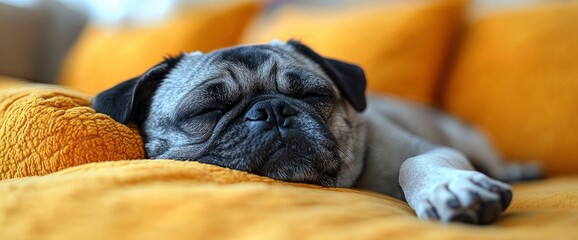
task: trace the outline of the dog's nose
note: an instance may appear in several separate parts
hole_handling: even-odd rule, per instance
[[[291,126],[290,117],[297,115],[297,111],[285,101],[277,99],[272,99],[255,103],[247,112],[245,116],[245,121],[259,122],[266,123],[271,126],[277,126],[286,128]]]

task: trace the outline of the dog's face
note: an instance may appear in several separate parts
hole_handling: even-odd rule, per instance
[[[143,75],[120,84],[98,95],[93,101],[93,107],[98,111],[109,115],[120,123],[133,122],[138,124],[144,139],[148,158],[159,158],[197,161],[249,172],[285,181],[313,183],[325,186],[350,186],[361,172],[361,150],[354,142],[361,138],[360,121],[357,113],[365,108],[365,79],[362,70],[357,66],[321,57],[307,47],[293,40],[286,43],[274,42],[267,45],[244,46],[220,50],[207,54],[191,53],[168,59],[152,68]]]

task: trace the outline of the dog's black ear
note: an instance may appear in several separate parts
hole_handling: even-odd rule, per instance
[[[322,69],[335,83],[343,95],[357,111],[362,112],[366,107],[366,100],[365,96],[366,80],[364,72],[359,66],[336,60],[322,57],[316,53],[311,49],[298,41],[294,40],[290,40],[286,43],[290,45],[298,52],[316,62]]]
[[[148,111],[148,106],[154,93],[161,82],[173,67],[179,62],[183,55],[166,58],[164,61],[147,70],[144,74],[121,83],[113,87],[98,94],[92,101],[91,105],[97,112],[106,114],[118,122],[125,124],[129,122],[139,123],[143,121]]]

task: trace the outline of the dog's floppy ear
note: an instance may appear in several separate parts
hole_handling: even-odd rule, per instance
[[[98,94],[92,101],[91,105],[97,112],[106,114],[118,122],[125,124],[129,122],[133,122],[140,123],[146,117],[147,109],[146,105],[150,103],[152,96],[160,83],[173,67],[179,62],[183,55],[166,58],[164,61],[147,70],[144,74],[121,83],[113,87]]]
[[[336,60],[322,57],[316,53],[311,49],[298,41],[294,40],[290,40],[286,43],[291,45],[296,51],[317,63],[322,69],[333,81],[337,86],[343,95],[357,111],[362,112],[366,107],[366,100],[365,96],[366,80],[364,72],[359,66]]]

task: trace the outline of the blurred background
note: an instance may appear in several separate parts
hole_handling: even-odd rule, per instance
[[[184,8],[204,8],[211,4],[220,4],[224,2],[239,2],[237,1],[212,0],[80,0],[0,0],[0,37],[0,67],[0,74],[22,78],[33,81],[47,83],[56,83],[64,60],[72,46],[86,27],[94,25],[112,29],[120,27],[144,27],[158,25],[173,17],[175,13]],[[264,0],[259,2],[260,11],[249,17],[253,23],[265,16],[270,15],[281,8],[295,4],[314,7],[331,8],[338,6],[362,5],[389,4],[396,2],[391,0],[364,0],[358,1],[336,0]],[[476,0],[469,3],[468,10],[470,16],[501,8],[529,5],[539,1],[533,0]],[[188,46],[182,51],[196,51],[195,46]]]
[[[366,71],[369,92],[391,94],[413,101],[433,105],[483,129],[509,159],[544,159],[547,174],[564,174],[578,172],[578,153],[574,150],[578,143],[578,34],[578,0],[309,0],[56,0],[0,0],[0,88],[9,82],[26,83],[35,82],[57,84],[92,95],[142,73],[168,55],[197,51],[205,52],[240,44],[266,43],[273,39],[286,40],[292,38],[302,41],[320,54],[358,64]]]

